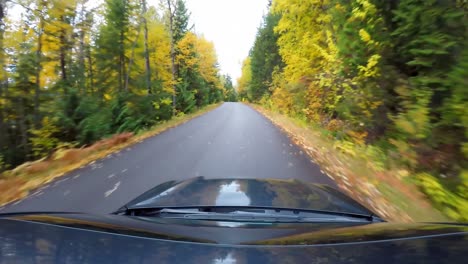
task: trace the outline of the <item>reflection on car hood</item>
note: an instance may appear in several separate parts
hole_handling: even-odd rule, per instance
[[[0,263],[380,263],[466,263],[466,252],[468,237],[468,227],[454,224],[395,224],[389,223],[367,224],[328,224],[306,223],[267,224],[259,225],[240,223],[236,226],[230,226],[225,223],[210,221],[194,221],[167,219],[157,219],[152,220],[116,215],[100,216],[56,213],[48,214],[0,215]]]
[[[373,213],[353,200],[327,185],[311,184],[295,180],[255,179],[206,179],[202,177],[198,177],[180,182],[172,181],[164,183],[150,190],[127,204],[127,208],[170,207],[195,206],[241,206],[264,207],[294,208],[340,212],[369,215]]]

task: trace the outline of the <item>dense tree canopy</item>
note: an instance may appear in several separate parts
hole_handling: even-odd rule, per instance
[[[0,170],[17,165],[24,161],[42,157],[64,144],[88,144],[114,133],[139,130],[171,118],[173,114],[187,113],[205,105],[223,100],[231,87],[223,85],[225,79],[220,75],[215,50],[212,43],[194,33],[189,25],[189,13],[183,0],[169,1],[172,13],[167,12],[168,6],[161,5],[159,10],[147,4],[146,0],[107,0],[100,6],[94,9],[89,8],[88,0],[22,0],[18,1],[1,1],[0,23]],[[19,19],[10,17],[8,12],[14,7],[20,7],[23,13]],[[171,40],[174,44],[177,70],[173,72],[171,66]],[[173,33],[169,24],[168,15],[173,17]],[[174,93],[177,104],[174,110],[172,104]]]
[[[419,178],[422,188],[443,206],[450,208],[462,208],[468,187],[468,111],[468,13],[466,1],[410,0],[387,1],[381,0],[273,0],[264,26],[260,28],[250,54],[244,63],[241,77],[238,82],[241,97],[272,106],[281,111],[320,125],[331,132],[337,139],[347,141],[357,145],[375,145],[390,158],[413,172],[425,176]],[[273,69],[271,60],[266,58],[276,53],[275,43],[285,67],[277,59]],[[440,184],[448,188],[450,195],[440,198]],[[269,16],[277,37],[272,37],[269,24]],[[260,100],[262,95],[272,93],[270,97]]]

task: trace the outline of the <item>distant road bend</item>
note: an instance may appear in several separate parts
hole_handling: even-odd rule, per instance
[[[0,212],[39,211],[58,211],[100,213],[110,213],[139,195],[153,187],[168,180],[181,180],[197,176],[204,176],[208,178],[292,178],[335,186],[332,180],[320,172],[320,168],[315,164],[277,128],[267,119],[251,108],[241,103],[225,103],[214,110],[177,127],[173,128],[78,170],[72,172],[42,187],[26,198],[16,203],[5,206]]]

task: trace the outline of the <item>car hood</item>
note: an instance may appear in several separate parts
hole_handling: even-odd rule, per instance
[[[305,183],[297,180],[257,179],[206,179],[202,177],[199,177],[188,180],[182,181],[170,181],[157,186],[138,197],[125,206],[130,209],[145,208],[200,206],[238,206],[261,207],[291,208],[328,211],[368,215],[372,215],[373,213],[355,201],[336,190],[326,185]]]
[[[0,215],[0,263],[174,263],[382,263],[465,263],[468,237],[468,227],[455,224],[395,224],[391,223],[361,224],[337,223],[333,224],[303,223],[280,223],[264,224],[234,223],[211,221],[198,221],[171,219],[145,218],[114,215],[97,216],[91,215],[50,213],[52,214],[24,214]]]

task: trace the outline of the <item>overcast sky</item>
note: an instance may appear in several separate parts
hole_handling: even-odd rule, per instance
[[[267,9],[268,0],[186,0],[187,7],[191,14],[192,23],[195,24],[195,31],[199,34],[203,34],[206,38],[214,43],[218,56],[220,66],[222,73],[229,74],[235,83],[241,72],[241,63],[247,56],[250,49],[253,44],[257,30]],[[147,0],[150,5],[158,6],[159,0]],[[103,0],[91,1],[90,5],[99,5]],[[12,15],[19,17],[19,10],[14,10]]]
[[[223,73],[227,73],[232,77],[234,82],[241,74],[242,61],[246,58],[250,49],[253,44],[257,30],[267,9],[268,0],[186,0],[187,6],[191,13],[191,17],[195,25],[196,32],[202,34],[209,40],[214,42],[216,48],[221,69]]]

